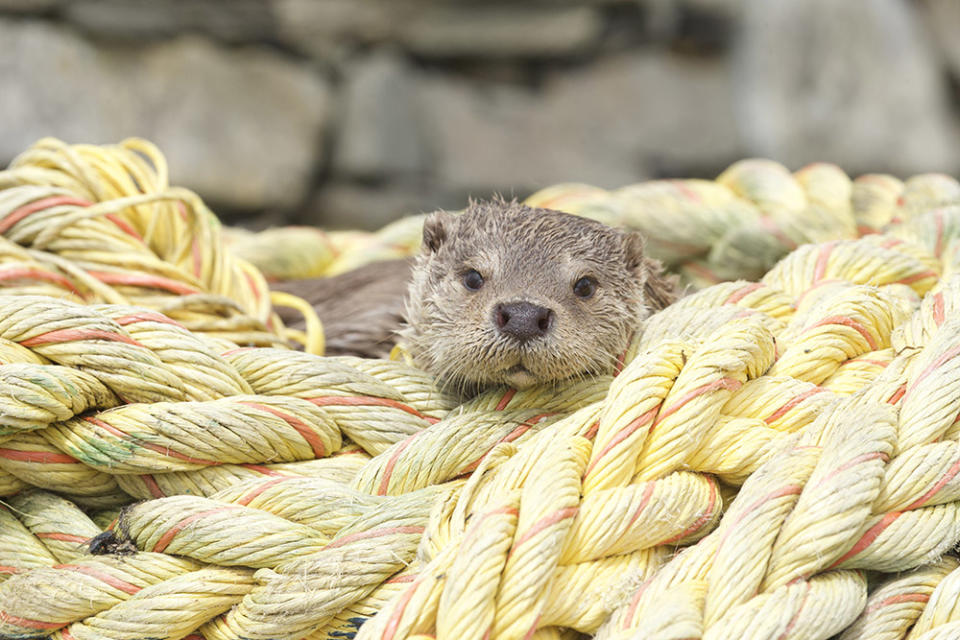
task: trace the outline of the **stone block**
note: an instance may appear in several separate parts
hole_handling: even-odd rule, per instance
[[[0,0],[0,13],[22,14],[40,14],[50,12],[59,8],[64,5],[66,0]]]
[[[944,75],[928,40],[923,34],[911,4],[896,0],[807,0],[748,0],[736,58],[737,72],[738,119],[751,153],[776,159],[795,169],[812,161],[836,162],[848,172],[887,171],[902,175],[926,171],[956,173],[960,167],[960,144],[948,101]]]
[[[276,32],[269,0],[74,0],[63,6],[61,13],[64,19],[86,32],[104,39],[140,41],[145,38],[167,38],[191,32],[200,33],[233,43],[254,42],[273,38]]]
[[[388,51],[383,51],[353,62],[343,69],[344,81],[341,91],[341,117],[333,157],[333,169],[337,174],[357,178],[374,179],[392,175],[417,175],[426,172],[428,161],[423,129],[425,124],[421,121],[416,94],[417,77],[401,55]]]
[[[182,38],[155,45],[133,48],[112,48],[92,43],[73,32],[40,22],[0,20],[0,38],[9,52],[0,58],[0,114],[12,125],[0,139],[0,165],[5,165],[15,154],[43,136],[55,136],[70,142],[110,143],[134,135],[154,141],[166,153],[173,183],[190,187],[215,204],[246,210],[272,207],[291,208],[303,202],[320,160],[321,139],[328,111],[328,91],[323,80],[308,68],[263,49],[226,49],[195,37]]]
[[[421,56],[448,58],[455,57],[503,58],[542,58],[583,54],[600,40],[604,25],[601,14],[592,7],[560,7],[542,4],[502,4],[426,5],[422,10],[409,12],[398,28],[398,38],[403,46]]]
[[[512,188],[519,193],[566,181],[585,182],[604,187],[618,187],[665,172],[686,174],[692,167],[702,172],[717,172],[740,155],[741,149],[734,125],[729,73],[724,63],[694,62],[661,53],[623,55],[571,72],[558,72],[548,77],[539,92],[499,85],[478,87],[446,76],[434,75],[423,78],[420,91],[423,119],[429,124],[431,152],[440,181],[468,191],[481,193]]]
[[[376,230],[405,215],[429,212],[442,208],[454,210],[463,208],[468,194],[454,191],[443,191],[428,184],[412,182],[398,181],[369,184],[335,181],[324,185],[298,217],[297,222],[332,229],[357,229]]]
[[[936,46],[954,77],[960,80],[960,3],[956,0],[924,0],[918,5],[921,9],[925,24],[933,35]]]
[[[322,59],[337,57],[343,48],[388,40],[394,32],[398,8],[395,2],[380,0],[365,0],[361,2],[354,0],[273,0],[272,5],[279,38],[292,47],[307,55]]]

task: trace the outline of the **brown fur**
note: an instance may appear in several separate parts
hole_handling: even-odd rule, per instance
[[[328,353],[381,357],[390,351],[406,316],[406,326],[399,332],[418,365],[439,377],[447,386],[463,392],[498,384],[518,386],[608,372],[649,314],[670,304],[677,297],[673,279],[663,275],[659,263],[645,257],[642,237],[637,233],[618,230],[585,218],[500,200],[472,202],[462,216],[440,212],[431,215],[424,224],[422,252],[411,269],[411,261],[395,260],[374,263],[336,277],[282,283],[274,287],[301,296],[313,305],[324,324]],[[497,302],[530,302],[552,309],[555,321],[548,334],[521,345],[498,330],[491,315]],[[583,276],[593,276],[600,284],[591,299],[579,299],[573,293],[573,284]],[[485,277],[480,291],[470,291],[463,285],[463,273],[474,268]]]
[[[404,296],[411,277],[412,259],[396,259],[375,262],[334,277],[296,280],[270,285],[274,289],[289,292],[304,299],[313,306],[324,326],[327,355],[355,355],[363,357],[386,357],[396,342],[396,333],[403,323],[404,309]],[[302,321],[294,310],[281,310],[281,317],[286,324],[302,327]]]
[[[650,311],[667,306],[675,297],[673,282],[662,277],[659,264],[645,257],[641,235],[617,230],[588,219],[554,211],[529,208],[518,203],[496,200],[489,202],[473,202],[460,217],[436,212],[425,221],[423,249],[414,269],[407,302],[407,327],[402,333],[417,364],[457,389],[475,389],[497,384],[521,386],[610,371]],[[554,323],[548,334],[522,344],[499,331],[492,317],[496,303],[525,301],[553,310]],[[573,285],[583,276],[592,276],[600,284],[591,299],[581,299],[573,294]],[[479,291],[470,291],[463,285],[463,276],[470,268],[482,273],[485,282]]]

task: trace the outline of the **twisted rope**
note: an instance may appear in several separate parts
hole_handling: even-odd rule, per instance
[[[529,638],[796,638],[952,638],[957,634],[957,560],[946,553],[960,540],[960,322],[951,316],[960,306],[960,184],[943,176],[849,178],[831,165],[814,165],[792,174],[767,160],[737,163],[715,181],[659,181],[613,191],[563,184],[530,199],[647,232],[653,252],[702,286],[717,278],[761,278],[709,285],[653,317],[630,347],[619,375],[526,390],[492,389],[462,404],[441,392],[429,376],[400,362],[323,357],[286,350],[260,274],[225,245],[271,267],[269,275],[330,273],[416,247],[420,219],[405,219],[376,234],[329,234],[312,257],[297,241],[318,242],[319,233],[221,236],[216,221],[193,194],[167,186],[162,156],[142,141],[105,149],[44,141],[0,177],[0,328],[0,493],[0,630],[5,637],[274,639]],[[285,242],[290,260],[275,261]]]

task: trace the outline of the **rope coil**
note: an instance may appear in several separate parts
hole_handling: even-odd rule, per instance
[[[273,247],[298,242],[298,235],[227,233],[194,194],[168,186],[164,158],[142,140],[101,148],[45,140],[0,175],[0,494],[0,636],[18,638],[342,639],[387,640],[438,638],[704,638],[953,638],[960,624],[955,598],[960,571],[950,551],[960,539],[960,322],[951,316],[960,306],[960,184],[944,176],[850,178],[829,164],[790,172],[770,161],[743,161],[712,181],[660,181],[609,191],[574,184],[552,187],[529,200],[646,231],[651,250],[702,288],[651,319],[617,375],[524,390],[492,389],[462,404],[440,391],[429,376],[397,361],[332,358],[288,350],[261,272],[236,254],[271,266],[268,275],[328,273],[415,249],[421,218],[405,219],[375,234],[299,234],[322,248],[314,253],[291,247],[285,262]]]

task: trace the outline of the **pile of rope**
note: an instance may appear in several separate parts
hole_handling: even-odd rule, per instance
[[[736,279],[758,279],[782,257],[804,244],[854,238],[893,228],[921,213],[960,202],[960,182],[941,174],[922,174],[903,181],[889,175],[869,174],[852,180],[835,165],[816,163],[792,173],[774,161],[753,159],[735,163],[714,180],[654,180],[609,191],[584,184],[563,184],[549,187],[528,197],[526,205],[560,210],[596,219],[610,225],[640,230],[648,240],[648,252],[696,288]],[[270,279],[292,279],[334,275],[371,261],[411,255],[418,250],[423,216],[408,216],[374,232],[331,232],[295,227],[279,228],[260,233],[229,229],[228,237],[234,252],[257,266]]]
[[[169,185],[167,165],[162,154],[148,141],[132,139],[115,146],[67,145],[55,139],[43,139],[14,160],[0,176],[0,283],[16,292],[46,295],[79,303],[133,304],[157,310],[192,331],[238,343],[284,347],[289,336],[272,307],[270,291],[260,271],[224,248],[220,222],[195,193]],[[299,336],[313,351],[322,351],[321,336]]]
[[[258,272],[222,246],[213,217],[191,193],[167,187],[161,157],[142,141],[109,148],[75,147],[45,140],[0,174],[0,223],[6,250],[0,269],[0,497],[0,637],[68,640],[182,638],[201,640],[468,638],[740,638],[947,639],[960,635],[960,561],[949,553],[960,539],[960,315],[960,204],[915,207],[916,193],[891,206],[901,219],[880,234],[801,245],[755,283],[742,280],[708,286],[652,317],[618,375],[523,391],[496,388],[461,404],[438,390],[429,376],[400,362],[324,356],[287,349]],[[920,176],[905,183],[942,185],[924,201],[947,198],[944,179]],[[744,179],[774,203],[780,188]],[[805,195],[804,211],[821,207]],[[176,294],[170,282],[193,287]]]

